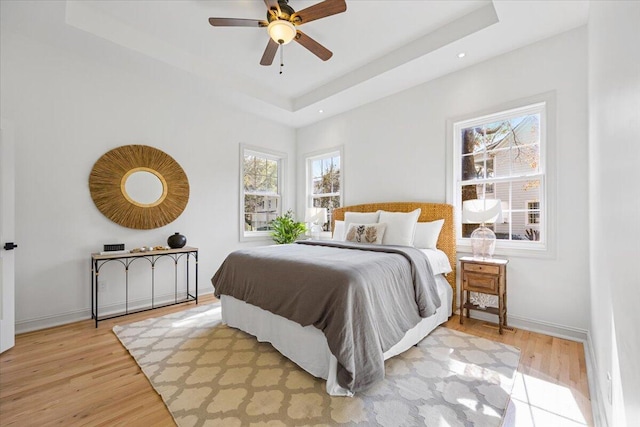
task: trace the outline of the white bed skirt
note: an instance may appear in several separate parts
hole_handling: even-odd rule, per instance
[[[324,334],[312,325],[303,327],[299,324],[250,304],[226,295],[221,295],[222,321],[232,327],[237,328],[255,336],[260,342],[269,342],[281,353],[312,375],[327,380],[326,389],[328,394],[335,396],[350,396],[354,393],[341,387],[337,382],[337,360],[330,351]],[[436,281],[440,298],[442,303],[433,316],[424,319],[417,325],[406,333],[402,340],[383,354],[386,360],[405,351],[420,341],[439,325],[446,322],[452,311],[452,289],[443,275],[437,275]]]

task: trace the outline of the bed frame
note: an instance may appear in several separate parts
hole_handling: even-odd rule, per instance
[[[381,210],[396,212],[410,212],[416,209],[421,208],[421,213],[417,222],[428,222],[440,219],[445,219],[436,247],[446,253],[451,264],[452,270],[446,277],[453,290],[452,308],[454,313],[457,305],[456,280],[456,269],[457,265],[456,250],[455,228],[454,223],[454,209],[452,205],[440,203],[400,202],[386,202],[384,203],[372,203],[341,207],[333,210],[332,221],[332,230],[334,225],[334,220],[344,220],[345,212],[374,212]]]

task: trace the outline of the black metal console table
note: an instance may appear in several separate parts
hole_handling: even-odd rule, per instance
[[[193,301],[198,302],[198,248],[190,247],[185,248],[131,253],[102,254],[98,253],[91,254],[91,272],[92,282],[91,286],[92,314],[96,327],[99,321],[167,306]],[[98,281],[100,270],[103,266],[113,260],[121,263],[125,269],[125,311],[114,315],[99,317]],[[147,260],[150,264],[152,270],[151,277],[151,286],[152,292],[151,307],[133,310],[129,310],[129,268],[132,263],[141,259]],[[174,260],[174,278],[175,294],[174,301],[158,305],[154,304],[155,280],[155,263],[163,257],[168,257]],[[186,297],[179,300],[177,296],[178,278],[178,261],[185,256],[186,268]],[[190,294],[189,260],[192,256],[195,261],[195,290]]]

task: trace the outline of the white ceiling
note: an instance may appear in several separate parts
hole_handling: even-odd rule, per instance
[[[80,44],[95,50],[105,40],[197,77],[218,94],[250,111],[295,127],[306,125],[534,42],[585,24],[588,17],[588,0],[555,1],[485,0],[451,1],[421,0],[347,0],[347,12],[304,24],[300,29],[332,51],[334,55],[329,61],[323,62],[294,41],[284,47],[284,73],[279,75],[279,55],[270,68],[258,65],[269,38],[264,28],[211,27],[208,23],[208,17],[265,19],[266,8],[262,0],[91,1],[27,2],[7,2],[2,0],[2,28],[46,38],[49,43],[59,41],[68,44],[71,36],[76,47]],[[319,1],[290,0],[290,6],[298,11]],[[457,58],[460,52],[466,52],[464,59]]]

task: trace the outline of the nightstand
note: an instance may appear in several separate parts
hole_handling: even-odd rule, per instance
[[[497,315],[499,322],[499,333],[502,334],[503,327],[507,327],[507,294],[506,267],[508,260],[495,258],[487,259],[483,259],[471,257],[462,257],[460,260],[461,264],[460,319],[460,323],[463,324],[466,308],[466,317],[470,318],[470,310],[478,310]],[[494,307],[488,307],[482,308],[477,305],[469,302],[469,292],[475,292],[498,296],[498,308]]]

